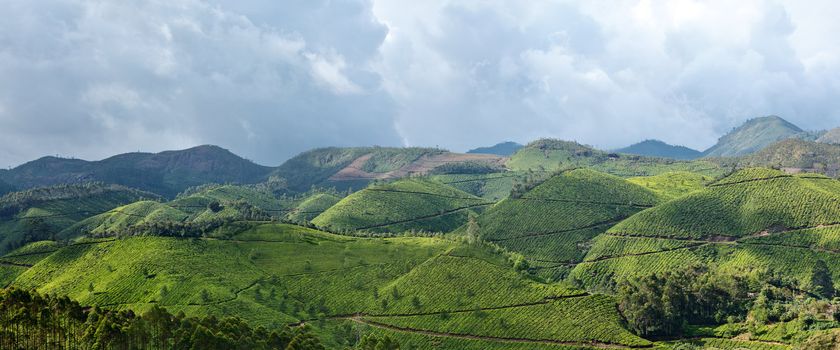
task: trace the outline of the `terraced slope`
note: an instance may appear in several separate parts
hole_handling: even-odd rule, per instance
[[[671,200],[704,188],[704,185],[712,180],[711,177],[696,173],[680,171],[678,172],[668,172],[652,176],[637,177],[627,178],[629,182],[645,187],[649,189],[665,200]]]
[[[808,285],[813,267],[821,260],[826,262],[835,278],[840,277],[840,260],[837,256],[835,226],[840,223],[840,181],[816,175],[790,175],[775,170],[758,168],[743,170],[709,185],[704,189],[643,211],[617,224],[596,240],[583,262],[572,271],[571,277],[589,286],[609,284],[611,280],[682,268],[695,264],[709,264],[721,269],[739,273],[777,271]]]
[[[287,216],[287,219],[296,222],[309,222],[322,213],[340,201],[342,199],[338,195],[330,193],[317,193],[303,199]]]
[[[550,139],[542,139],[530,143],[512,155],[506,165],[512,170],[525,171],[549,171],[585,167],[623,177],[644,176],[657,175],[665,172],[680,171],[686,171],[699,173],[709,176],[716,176],[722,174],[724,170],[717,164],[706,160],[685,161],[605,152],[573,142]]]
[[[158,198],[156,195],[116,185],[107,185],[96,183],[63,185],[10,193],[0,198],[0,252],[6,252],[30,242],[47,239],[63,239],[68,237],[61,234],[62,231],[87,217],[107,211],[115,207],[146,198],[151,199]]]
[[[423,179],[404,179],[388,184],[372,186],[348,196],[312,220],[313,224],[335,231],[359,231],[400,233],[410,231],[448,232],[465,223],[470,211],[477,210],[490,204],[488,201],[440,183]]]
[[[659,198],[651,191],[614,176],[586,169],[579,169],[560,174],[551,178],[518,198],[507,198],[486,211],[477,221],[481,238],[522,254],[533,261],[564,271],[566,266],[581,260],[586,253],[589,241],[622,219],[659,202]]]
[[[515,183],[523,180],[526,174],[519,172],[504,172],[502,173],[478,174],[452,174],[431,176],[432,179],[476,196],[493,201],[498,201],[508,197]]]
[[[352,323],[413,339],[419,345],[433,342],[487,344],[493,348],[501,348],[501,344],[517,343],[524,348],[556,348],[560,346],[646,346],[650,343],[627,332],[618,321],[618,315],[609,297],[593,295],[558,285],[541,284],[516,273],[505,258],[479,246],[467,246],[444,239],[407,237],[382,239],[350,238],[285,224],[255,225],[228,239],[184,239],[161,237],[140,237],[70,244],[65,246],[34,245],[1,259],[9,260],[27,253],[47,254],[29,267],[0,264],[1,275],[14,286],[69,296],[86,304],[142,311],[154,305],[163,306],[174,312],[183,311],[189,315],[236,315],[255,325],[298,324],[304,320],[322,329]],[[444,331],[454,320],[461,320],[457,332]],[[345,346],[337,336],[330,338],[334,349]],[[545,310],[554,310],[568,316],[560,320]],[[503,327],[489,328],[488,319]]]
[[[64,230],[63,235],[69,237],[75,237],[83,235],[108,236],[119,234],[151,234],[149,226],[165,226],[172,223],[201,225],[202,224],[209,228],[224,221],[241,220],[267,220],[271,218],[283,218],[294,211],[299,199],[286,197],[278,199],[269,192],[250,186],[224,185],[207,185],[190,190],[171,202],[142,201],[133,203],[84,219]]]

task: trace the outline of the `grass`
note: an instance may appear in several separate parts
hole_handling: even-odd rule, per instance
[[[346,197],[313,220],[313,224],[335,231],[352,231],[391,232],[398,233],[408,231],[448,232],[465,223],[470,209],[476,209],[488,203],[487,201],[462,191],[433,181],[418,179],[404,179],[384,185],[375,185]]]

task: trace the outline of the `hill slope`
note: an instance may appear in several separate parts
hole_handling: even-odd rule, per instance
[[[836,144],[821,143],[797,139],[787,139],[773,144],[753,154],[738,159],[737,164],[742,167],[755,167],[759,166],[768,167],[783,168],[790,172],[797,172],[801,171],[822,173],[833,177],[840,174],[840,145]]]
[[[312,220],[313,224],[336,231],[362,231],[399,233],[413,230],[439,232],[448,232],[463,224],[471,210],[476,210],[490,204],[490,202],[454,188],[434,181],[418,179],[403,179],[389,184],[372,186],[348,196]]]
[[[716,144],[702,153],[707,157],[729,157],[740,156],[756,152],[767,146],[776,142],[782,140],[803,135],[804,131],[798,127],[783,119],[777,116],[769,116],[751,119],[720,138]]]
[[[815,141],[822,143],[835,144],[840,144],[840,128],[834,128],[829,130],[824,134]]]
[[[646,140],[627,147],[615,150],[615,152],[620,153],[631,154],[654,157],[669,158],[683,160],[690,160],[698,158],[702,156],[702,152],[683,146],[671,145],[658,140]]]
[[[716,176],[722,174],[723,170],[718,164],[703,160],[685,161],[605,152],[575,142],[550,139],[542,139],[530,143],[510,157],[507,165],[511,170],[520,171],[551,171],[585,167],[623,177],[642,176],[649,176],[671,171],[688,171],[701,173],[705,175]]]
[[[766,273],[776,270],[807,285],[817,260],[825,260],[835,278],[840,277],[840,262],[829,249],[817,249],[817,244],[834,244],[829,242],[811,243],[815,236],[806,236],[796,232],[809,229],[827,232],[840,223],[840,181],[817,175],[791,175],[769,169],[755,168],[743,170],[709,185],[703,190],[695,192],[643,211],[617,224],[597,239],[583,262],[575,267],[571,275],[589,285],[607,285],[618,278],[651,274],[668,270],[684,268],[696,264],[709,264],[742,273]],[[800,240],[800,244],[779,244],[780,240]]]
[[[556,175],[519,197],[508,198],[489,209],[477,219],[477,229],[482,238],[523,255],[538,265],[553,270],[546,275],[561,275],[566,271],[565,266],[578,261],[586,254],[589,240],[606,230],[618,221],[658,202],[658,197],[651,191],[614,176],[585,169],[579,169]],[[466,233],[466,227],[458,231]]]
[[[7,251],[29,242],[48,239],[58,239],[71,238],[62,234],[63,230],[86,218],[109,210],[118,206],[144,199],[158,199],[156,195],[116,185],[108,185],[97,183],[62,185],[9,193],[0,198],[0,251]]]
[[[180,192],[190,187],[208,183],[256,183],[264,180],[272,169],[255,164],[217,146],[199,146],[190,149],[157,153],[132,153],[122,154],[98,161],[89,161],[51,157],[45,157],[19,166],[4,173],[3,180],[20,188],[27,188],[65,183],[77,183],[95,181],[117,184],[152,192],[171,198]]]
[[[487,154],[491,154],[503,156],[509,156],[513,154],[524,146],[518,143],[509,141],[507,142],[503,142],[492,146],[486,147],[480,147],[467,151],[467,153]]]

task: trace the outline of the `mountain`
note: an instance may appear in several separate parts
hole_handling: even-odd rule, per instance
[[[52,157],[46,157],[21,165],[2,174],[3,180],[19,188],[28,188],[66,183],[77,183],[97,181],[122,185],[156,193],[170,198],[190,187],[210,183],[256,183],[264,180],[272,169],[244,159],[218,146],[205,145],[184,150],[155,153],[130,153],[118,155],[99,161],[90,161]]]
[[[781,140],[797,137],[806,137],[809,135],[798,127],[787,121],[777,116],[769,116],[751,119],[720,138],[715,145],[703,152],[704,157],[729,157],[740,156],[756,152],[769,145]]]
[[[515,142],[503,142],[492,146],[486,147],[481,147],[477,148],[467,151],[467,153],[486,154],[491,154],[503,156],[509,156],[513,154],[524,146]]]
[[[690,160],[698,158],[702,156],[702,152],[683,146],[671,145],[658,140],[646,140],[627,147],[615,150],[615,152],[620,153],[631,154],[654,157],[669,158],[683,160]]]
[[[14,186],[11,185],[1,180],[0,181],[0,196],[1,196],[7,193],[12,192],[15,190]]]
[[[783,169],[789,172],[813,172],[825,174],[834,177],[840,175],[840,145],[795,139],[786,139],[768,146],[753,154],[738,158],[736,163],[740,167],[770,167]]]
[[[826,131],[821,137],[819,137],[816,141],[821,143],[836,144],[840,144],[840,127]]]

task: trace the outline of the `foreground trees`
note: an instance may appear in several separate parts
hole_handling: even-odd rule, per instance
[[[201,318],[186,317],[181,313],[174,316],[164,309],[156,306],[140,316],[129,310],[111,311],[98,308],[86,308],[66,297],[58,297],[12,288],[0,292],[0,349],[90,349],[94,350],[117,349],[188,349],[270,349],[319,350],[324,349],[319,340],[305,327],[290,328],[286,327],[279,331],[269,331],[262,327],[254,328],[235,317],[220,319],[212,316]]]

